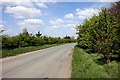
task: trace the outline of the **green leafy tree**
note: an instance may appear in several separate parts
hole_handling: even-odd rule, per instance
[[[78,45],[83,48],[85,49],[89,49],[90,52],[96,53],[96,52],[104,55],[104,58],[108,61],[106,62],[110,62],[110,58],[109,60],[110,54],[113,54],[113,51],[116,51],[112,49],[112,48],[117,37],[116,36],[117,29],[117,25],[116,21],[114,17],[108,14],[106,8],[103,8],[99,14],[99,15],[96,16],[95,14],[91,19],[86,19],[84,23],[82,25],[78,25],[77,29],[78,39],[77,38],[78,42]]]

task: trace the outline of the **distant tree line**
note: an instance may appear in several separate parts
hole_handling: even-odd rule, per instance
[[[31,34],[28,33],[27,29],[24,29],[22,34],[21,32],[19,35],[13,36],[4,35],[0,36],[2,37],[2,48],[5,49],[11,49],[23,47],[34,46],[41,46],[45,44],[54,44],[69,43],[77,41],[76,40],[71,38],[70,36],[67,36],[63,38],[58,37],[54,37],[42,36],[43,35],[39,32],[36,34],[35,35]]]
[[[110,62],[110,55],[118,55],[119,58],[120,56],[120,1],[118,2],[112,3],[110,7],[108,8],[102,8],[98,15],[94,15],[92,18],[88,19],[85,20],[84,23],[77,26],[77,33],[78,35],[77,42],[80,47],[84,49],[88,49],[88,52],[91,53],[96,53],[103,54],[103,55],[106,60],[106,62]]]

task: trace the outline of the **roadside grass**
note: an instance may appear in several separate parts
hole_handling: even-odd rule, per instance
[[[47,48],[55,46],[63,45],[61,44],[45,44],[47,45],[35,46],[24,47],[12,49],[3,49],[2,52],[2,58],[6,57],[13,56],[20,54],[22,54],[28,52],[34,51]],[[0,54],[1,56],[1,52]]]
[[[77,46],[75,46],[74,49],[73,56],[72,65],[72,69],[71,78],[74,78],[72,79],[77,78],[118,78],[118,62],[114,61],[113,61],[108,64],[105,63],[101,61],[98,60],[103,57],[101,56],[103,55],[95,54],[89,54],[87,53],[82,49]]]

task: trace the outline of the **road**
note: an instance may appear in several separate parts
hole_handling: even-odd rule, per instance
[[[12,57],[10,57],[2,59],[2,77],[5,78],[70,78],[71,68],[72,51],[72,49],[75,45],[75,43],[69,43],[71,44],[60,45],[62,46],[57,46],[45,49],[32,52],[31,52],[24,54]]]

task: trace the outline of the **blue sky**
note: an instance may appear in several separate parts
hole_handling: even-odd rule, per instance
[[[76,33],[75,26],[77,24],[81,24],[84,20],[85,18],[89,18],[93,16],[95,14],[97,15],[100,10],[101,7],[108,7],[110,3],[111,2],[3,2],[1,9],[2,16],[0,16],[2,19],[0,22],[0,29],[5,29],[4,35],[5,34],[7,34],[13,36],[18,34],[21,33],[24,28],[27,28],[28,32],[33,34],[37,33],[39,31],[44,35],[55,37],[63,37],[67,35],[74,36],[76,37]]]

